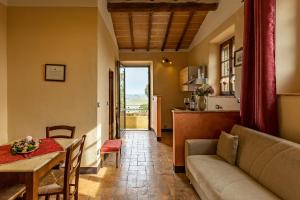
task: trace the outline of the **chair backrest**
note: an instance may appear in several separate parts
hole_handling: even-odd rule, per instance
[[[81,161],[86,135],[83,135],[77,142],[73,144],[68,148],[67,149],[66,154],[66,158],[64,174],[64,199],[69,199],[70,194],[71,190],[73,195],[78,195],[78,191],[79,173]]]
[[[74,138],[75,130],[76,127],[74,126],[58,125],[60,126],[56,126],[46,127],[46,137],[49,138]],[[58,130],[65,130],[70,132],[70,135],[51,135],[51,133],[49,132],[56,131]]]

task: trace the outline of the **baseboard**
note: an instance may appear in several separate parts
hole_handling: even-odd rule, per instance
[[[185,173],[185,166],[174,166],[173,164],[173,169],[175,173]]]
[[[103,161],[100,161],[97,167],[80,167],[80,174],[97,174],[99,171],[101,167],[101,162]]]
[[[163,132],[173,132],[173,129],[169,128],[165,128],[160,130]]]

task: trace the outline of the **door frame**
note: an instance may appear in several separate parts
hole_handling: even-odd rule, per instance
[[[110,140],[114,139],[114,114],[115,116],[114,109],[114,77],[114,72],[111,70],[109,70],[109,138]]]
[[[149,83],[148,92],[148,129],[146,130],[151,130],[151,113],[152,115],[151,108],[152,104],[151,103],[151,93],[152,89],[151,84],[152,84],[151,79],[151,65],[149,64],[140,64],[138,65],[134,64],[132,65],[128,63],[129,64],[125,63],[127,64],[119,64],[120,67],[122,65],[125,69],[128,68],[147,68],[148,70],[148,85]],[[126,115],[124,120],[125,122],[125,131],[126,129]],[[118,71],[118,77],[120,77],[120,71]],[[118,95],[119,101],[120,99],[120,92]],[[126,100],[124,100],[125,106],[126,108]],[[126,81],[125,81],[125,86],[124,86],[126,89]],[[126,95],[125,96],[124,94],[124,99],[126,99]],[[120,105],[119,107],[119,114],[120,112]],[[126,80],[126,77],[124,77],[125,80]],[[117,90],[120,91],[120,88]],[[125,94],[126,94],[126,90],[125,89]],[[140,131],[138,130],[133,130],[136,131]],[[120,87],[119,83],[118,86],[119,87]],[[117,104],[120,104],[120,100],[119,103]],[[118,67],[119,69],[121,68],[119,67]],[[145,130],[140,130],[143,131]],[[125,75],[126,76],[126,72]]]

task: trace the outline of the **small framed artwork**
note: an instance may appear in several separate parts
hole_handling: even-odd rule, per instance
[[[237,67],[241,66],[243,61],[243,49],[241,46],[241,48],[235,51],[234,54],[234,66]]]
[[[66,65],[60,64],[45,64],[45,81],[52,81],[65,82],[66,74]]]

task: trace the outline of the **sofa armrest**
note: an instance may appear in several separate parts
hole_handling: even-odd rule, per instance
[[[217,145],[218,139],[189,139],[185,141],[185,157],[189,156],[190,155],[212,155],[216,154]]]

